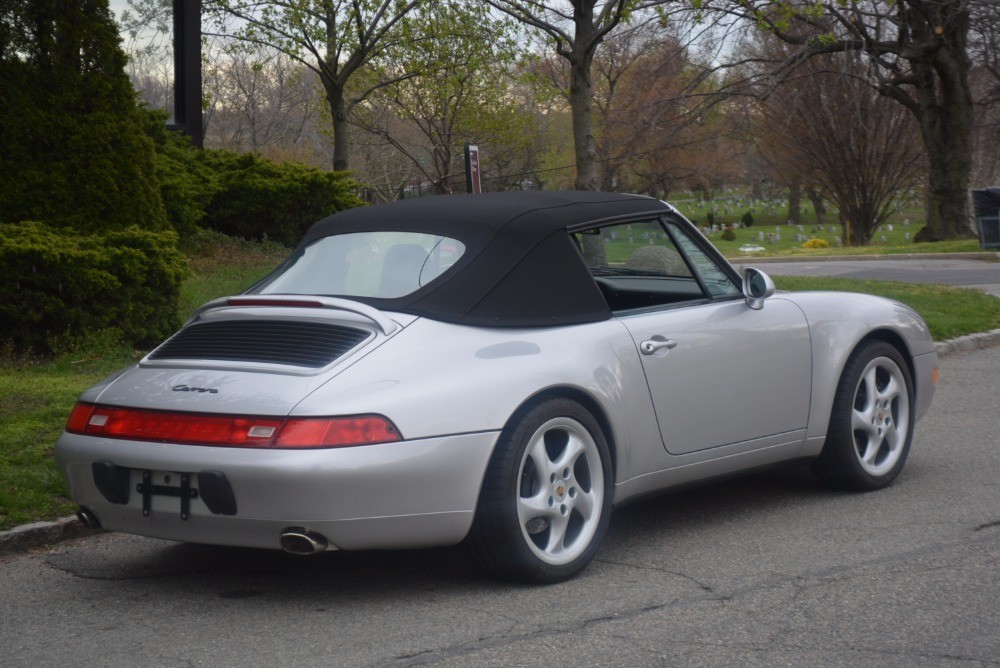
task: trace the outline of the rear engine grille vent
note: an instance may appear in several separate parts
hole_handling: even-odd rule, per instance
[[[239,320],[196,323],[184,328],[148,357],[152,360],[217,360],[277,364],[316,368],[326,366],[350,350],[370,336],[369,331],[338,325],[310,322]]]

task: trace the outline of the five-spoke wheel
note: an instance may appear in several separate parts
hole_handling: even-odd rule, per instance
[[[568,578],[584,567],[595,554],[609,522],[612,484],[610,454],[602,431],[592,415],[577,403],[566,399],[550,399],[517,414],[501,435],[487,471],[473,530],[473,543],[482,562],[491,570],[504,577],[537,582],[554,582]]]
[[[909,370],[897,349],[884,341],[869,341],[858,348],[849,359],[837,389],[826,444],[815,466],[817,473],[827,481],[839,487],[864,490],[878,489],[891,483],[903,467],[910,445],[913,423],[912,405],[913,387]]]
[[[540,559],[551,564],[566,564],[582,554],[592,539],[600,523],[605,494],[602,462],[596,441],[582,424],[568,417],[557,417],[543,424],[530,438],[520,466],[517,501],[518,523],[529,546]]]
[[[887,357],[878,357],[870,361],[862,373],[860,382],[856,390],[852,413],[852,426],[857,456],[863,469],[872,475],[879,476],[891,470],[899,460],[908,437],[910,405],[908,392],[902,370],[895,361]]]

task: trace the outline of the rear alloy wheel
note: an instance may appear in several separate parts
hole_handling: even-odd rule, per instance
[[[511,579],[544,583],[561,581],[577,573],[592,559],[608,527],[613,483],[609,451],[600,427],[589,413],[577,403],[566,399],[554,399],[539,404],[515,417],[501,435],[488,468],[473,529],[473,543],[482,562],[496,574]]]
[[[826,444],[814,467],[818,474],[829,483],[842,488],[866,491],[886,487],[897,477],[907,458],[913,432],[913,386],[909,370],[897,349],[886,342],[873,341],[863,345],[853,353],[846,366],[836,393]]]

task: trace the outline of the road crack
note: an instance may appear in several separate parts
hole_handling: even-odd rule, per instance
[[[1000,527],[1000,520],[996,520],[991,522],[985,523],[978,526],[974,529],[974,533],[979,531],[984,530],[991,528]]]

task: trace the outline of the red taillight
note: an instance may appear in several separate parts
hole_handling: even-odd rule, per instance
[[[274,447],[281,448],[297,448],[334,447],[392,442],[400,440],[399,432],[389,420],[380,416],[357,416],[348,418],[290,419],[286,420],[275,440]]]
[[[66,430],[73,433],[84,433],[86,425],[89,419],[94,406],[90,404],[78,402],[73,409],[67,423]]]
[[[106,407],[81,402],[74,407],[66,427],[67,432],[112,438],[197,445],[261,448],[327,448],[382,443],[402,440],[399,432],[389,420],[380,416],[361,416],[337,418],[299,418],[289,419],[207,415]]]

